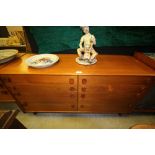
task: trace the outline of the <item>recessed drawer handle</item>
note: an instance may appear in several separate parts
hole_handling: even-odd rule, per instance
[[[81,98],[85,98],[85,94],[81,94]]]
[[[75,91],[75,88],[74,87],[70,87],[70,91]]]
[[[87,83],[87,79],[82,79],[82,84],[86,84]]]
[[[86,88],[84,87],[82,87],[81,90],[82,92],[86,92]]]
[[[69,79],[69,84],[74,84],[74,79]]]

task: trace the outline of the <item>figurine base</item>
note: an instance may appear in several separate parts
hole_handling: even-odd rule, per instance
[[[93,61],[91,61],[91,62],[87,60],[83,60],[78,57],[77,56],[76,61],[77,63],[83,65],[92,65],[96,63],[97,61],[97,59],[93,59]]]

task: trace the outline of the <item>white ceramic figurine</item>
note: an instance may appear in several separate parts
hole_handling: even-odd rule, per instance
[[[89,27],[87,26],[83,26],[82,29],[85,34],[81,37],[79,47],[81,47],[77,49],[77,52],[79,56],[80,57],[76,58],[76,62],[80,64],[86,65],[90,65],[95,63],[97,62],[96,57],[98,53],[94,50],[93,45],[96,45],[96,40],[94,36],[95,35],[90,34],[89,29]]]

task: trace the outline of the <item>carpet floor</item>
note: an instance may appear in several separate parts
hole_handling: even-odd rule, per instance
[[[155,125],[155,115],[138,114],[122,115],[124,116],[113,115],[93,114],[68,114],[54,113],[56,114],[50,113],[38,113],[35,115],[31,113],[29,113],[23,114],[22,112],[18,114],[17,118],[28,128],[39,129],[44,129],[42,128],[49,129],[127,129],[134,125],[135,124],[154,123]]]

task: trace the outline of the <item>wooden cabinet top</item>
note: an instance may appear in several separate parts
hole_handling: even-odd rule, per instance
[[[25,60],[35,54],[26,54],[21,57],[13,61],[4,67],[0,68],[0,74],[36,74],[57,75],[135,75],[140,76],[138,75],[145,76],[155,76],[155,70],[133,56],[121,55],[98,55],[97,58],[98,62],[95,64],[90,66],[86,66],[80,65],[75,62],[75,60],[77,56],[76,54],[58,54],[59,58],[59,62],[47,68],[38,69],[29,67],[25,64]]]

